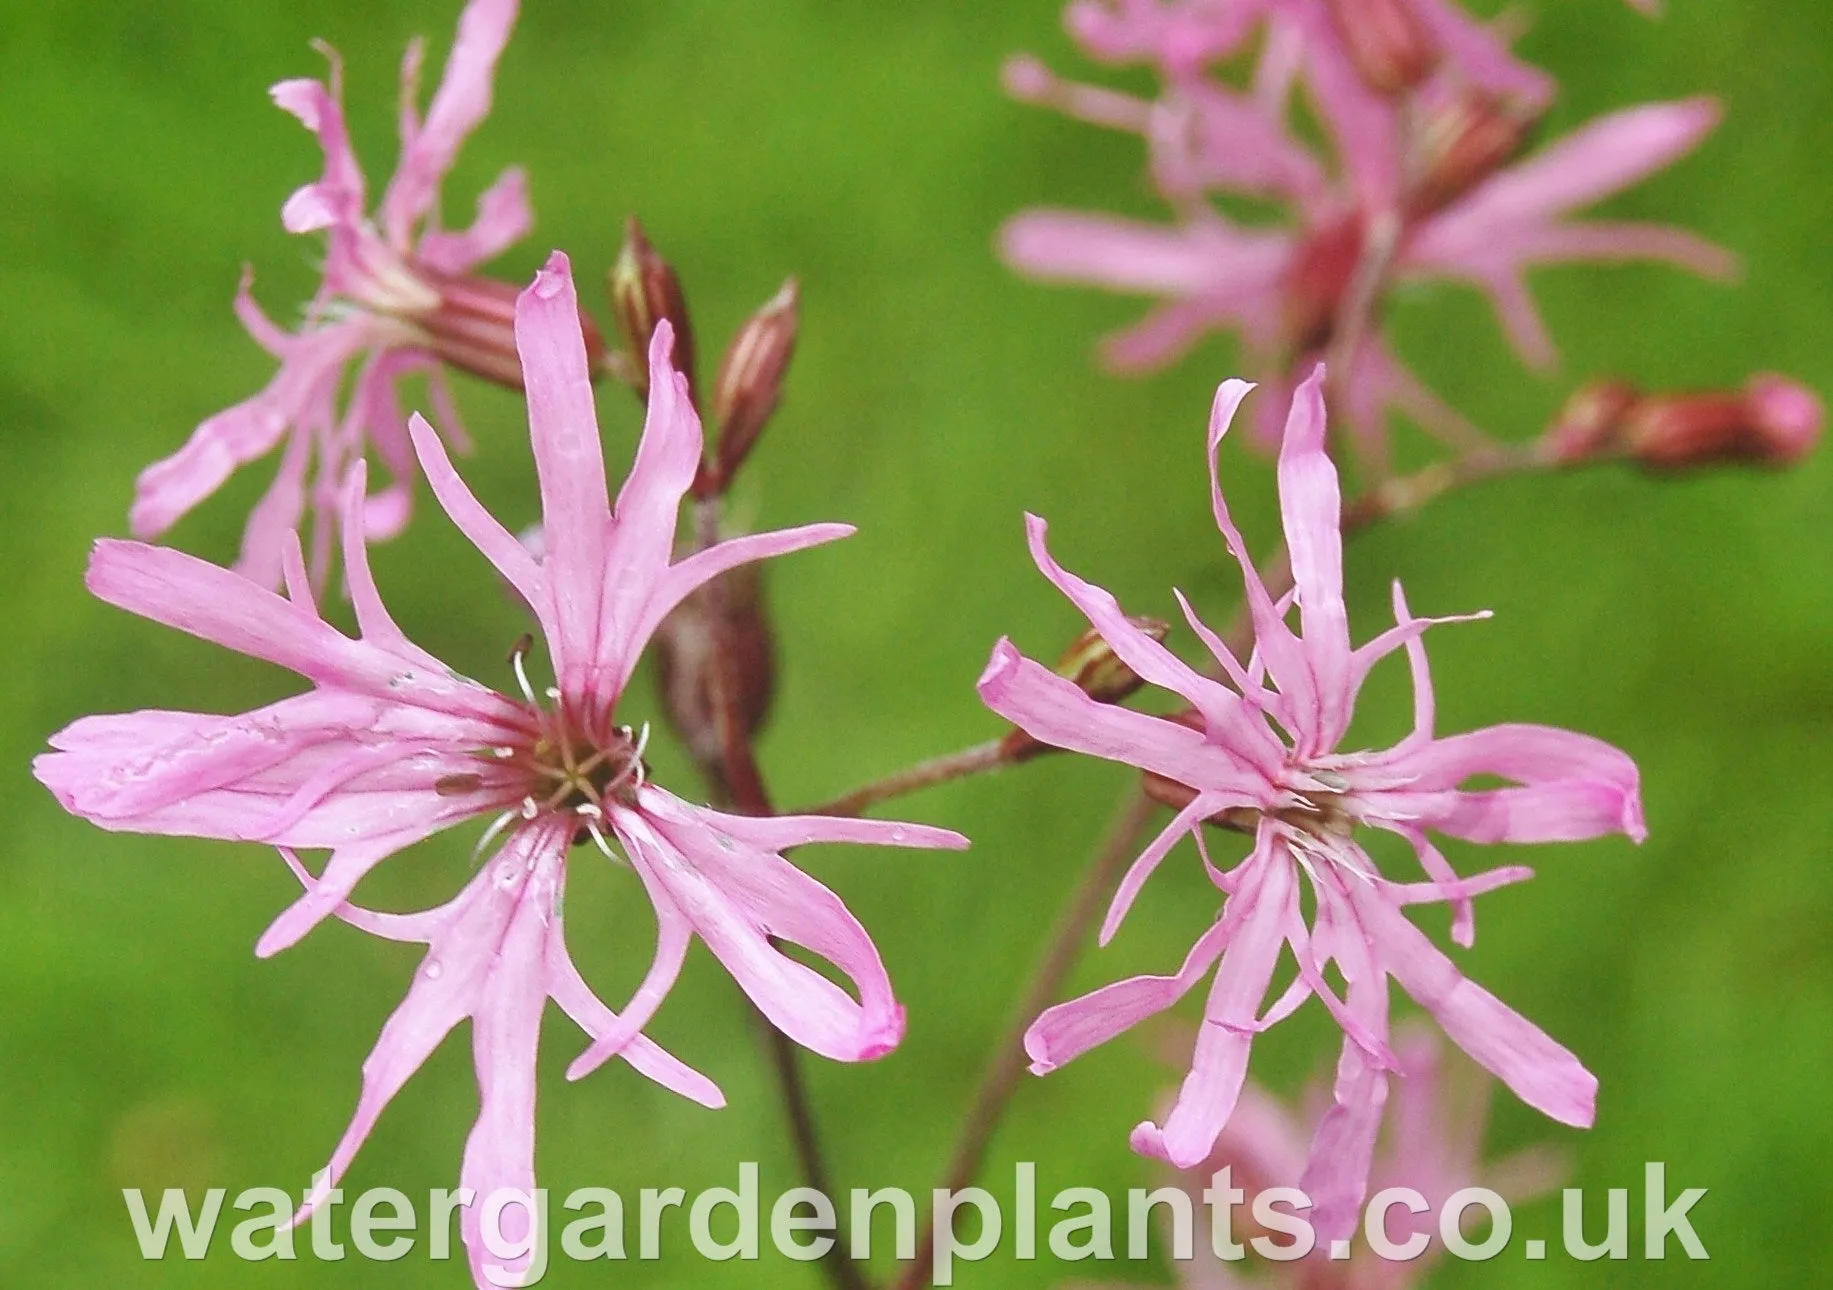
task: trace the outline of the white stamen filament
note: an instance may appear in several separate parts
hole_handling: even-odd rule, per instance
[[[474,846],[469,862],[472,867],[476,866],[484,853],[494,841],[517,817],[517,811],[509,810],[502,813],[490,824]]]
[[[524,659],[527,651],[523,648],[518,648],[510,654],[512,666],[520,687],[526,699],[531,706],[539,706],[525,669]]]
[[[612,850],[609,844],[596,822],[587,822],[587,830],[597,846],[607,858],[620,865],[627,863]]]

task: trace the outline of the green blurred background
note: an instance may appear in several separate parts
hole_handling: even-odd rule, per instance
[[[417,952],[331,924],[269,963],[250,950],[295,883],[263,848],[108,835],[63,814],[25,769],[47,734],[80,714],[150,706],[240,710],[295,691],[295,679],[100,606],[80,586],[88,541],[122,531],[134,473],[271,373],[228,309],[240,263],[278,319],[311,291],[317,247],[280,231],[278,204],[320,168],[313,141],[264,97],[272,81],[322,72],[314,36],[343,51],[353,129],[374,186],[391,171],[396,60],[417,31],[443,59],[457,0],[251,5],[230,0],[46,0],[0,17],[0,407],[9,679],[0,692],[7,848],[0,862],[0,1287],[462,1286],[463,1264],[275,1263],[140,1261],[118,1188],[304,1186],[345,1126],[363,1057],[410,979]],[[804,334],[785,407],[742,484],[740,512],[758,526],[846,519],[860,535],[772,570],[785,679],[761,755],[780,801],[803,804],[994,731],[971,686],[999,634],[1049,658],[1080,625],[1025,557],[1020,510],[1049,516],[1059,557],[1139,611],[1167,615],[1174,583],[1219,621],[1238,594],[1209,517],[1200,443],[1209,394],[1235,357],[1215,341],[1168,374],[1118,381],[1092,370],[1094,336],[1138,315],[1138,302],[1021,283],[995,262],[991,233],[1018,208],[1043,203],[1154,214],[1136,144],[1004,100],[999,62],[1022,48],[1080,75],[1053,0],[997,5],[530,0],[497,78],[497,106],[445,189],[454,213],[507,163],[530,168],[538,231],[495,267],[518,281],[561,246],[588,284],[608,267],[631,212],[684,273],[706,355],[791,272],[803,280]],[[1596,1130],[1571,1134],[1500,1095],[1490,1138],[1498,1151],[1544,1140],[1570,1149],[1579,1184],[1638,1189],[1644,1160],[1666,1160],[1672,1185],[1712,1189],[1692,1214],[1713,1261],[1582,1265],[1559,1254],[1554,1202],[1518,1212],[1516,1244],[1494,1263],[1441,1267],[1439,1286],[1821,1285],[1833,1180],[1833,970],[1829,886],[1833,462],[1824,454],[1787,476],[1728,473],[1659,482],[1616,472],[1492,485],[1357,540],[1348,564],[1359,635],[1379,628],[1392,576],[1425,614],[1493,607],[1496,620],[1433,636],[1443,730],[1519,718],[1580,727],[1626,747],[1642,765],[1651,840],[1450,855],[1464,869],[1501,859],[1536,864],[1538,880],[1485,898],[1467,970],[1582,1055],[1603,1082]],[[1819,0],[1678,0],[1653,24],[1606,0],[1540,0],[1522,50],[1564,83],[1552,131],[1637,99],[1721,94],[1729,119],[1700,152],[1613,205],[1616,213],[1683,222],[1744,255],[1744,281],[1729,289],[1659,269],[1552,270],[1535,280],[1566,361],[1545,383],[1518,369],[1480,300],[1452,287],[1409,294],[1395,320],[1403,353],[1451,401],[1503,436],[1531,434],[1578,378],[1613,371],[1659,386],[1729,385],[1770,366],[1831,389],[1833,18]],[[875,1066],[808,1065],[841,1185],[928,1187],[1015,988],[1127,780],[1117,767],[1062,758],[929,793],[900,810],[974,836],[967,855],[832,850],[803,856],[871,928],[911,1011],[908,1042]],[[579,1086],[560,1077],[581,1036],[554,1013],[543,1042],[538,1161],[548,1188],[732,1185],[739,1159],[763,1160],[766,1199],[794,1182],[770,1080],[731,984],[699,949],[652,1032],[724,1085],[730,1109],[704,1112],[614,1064]],[[1148,1031],[1022,1087],[988,1175],[1006,1193],[1014,1159],[1039,1160],[1041,1189],[1150,1183],[1125,1134],[1172,1076]],[[522,627],[482,562],[424,497],[418,524],[375,556],[382,588],[411,634],[464,671],[504,685],[503,652]],[[384,1117],[345,1186],[451,1186],[476,1099],[465,1034],[451,1038]],[[651,922],[630,874],[579,863],[567,914],[575,957],[614,1004],[646,965]],[[1086,957],[1072,986],[1173,967],[1214,906],[1188,846],[1153,884],[1114,947]],[[480,450],[461,468],[508,522],[535,518],[532,470],[516,401],[465,379],[457,391]],[[663,1262],[552,1269],[549,1285],[813,1286],[817,1272],[781,1259],[713,1266],[690,1252],[678,1212]],[[475,831],[459,830],[395,863],[365,893],[396,909],[444,899],[460,880]],[[1256,1046],[1255,1074],[1287,1095],[1334,1052],[1334,1031],[1314,1004]],[[251,469],[173,534],[184,548],[226,559],[271,467]],[[1237,510],[1263,549],[1276,531],[1271,469],[1236,447],[1227,464]],[[1402,727],[1408,705],[1399,675],[1381,678],[1360,719],[1371,742]],[[633,399],[607,387],[599,400],[613,463],[626,461],[640,420]],[[1049,1286],[1067,1270],[1000,1260],[962,1272],[965,1285]],[[694,793],[686,758],[658,742],[657,777]],[[1549,1262],[1523,1262],[1520,1236],[1552,1238]],[[1164,1266],[1118,1266],[1112,1279],[1166,1280]]]

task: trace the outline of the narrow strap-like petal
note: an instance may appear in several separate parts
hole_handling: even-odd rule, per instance
[[[619,1048],[619,1055],[645,1077],[709,1109],[720,1109],[726,1104],[723,1094],[713,1081],[678,1060],[640,1033]],[[558,936],[549,941],[549,984],[552,997],[585,1032],[596,1039],[611,1033],[620,1020],[591,990],[577,971]]]
[[[1227,904],[1242,907],[1237,927],[1217,969],[1193,1053],[1192,1065],[1162,1130],[1148,1121],[1136,1127],[1131,1138],[1135,1151],[1162,1157],[1181,1169],[1196,1165],[1209,1155],[1240,1094],[1260,1008],[1284,942],[1285,908],[1296,896],[1291,866],[1274,857],[1259,866],[1257,882],[1245,882]]]
[[[812,843],[844,843],[912,848],[967,849],[970,839],[952,830],[903,822],[820,815],[743,816],[724,813],[706,807],[690,806],[662,790],[646,787],[640,799],[644,809],[664,821],[687,826],[698,820],[700,826],[726,835],[772,854]]]
[[[489,114],[495,66],[507,42],[517,11],[517,0],[470,0],[462,13],[452,49],[424,121],[404,143],[403,154],[381,205],[382,222],[391,245],[405,251],[413,223],[433,208],[440,183],[469,133]]]
[[[1301,754],[1314,755],[1334,748],[1348,726],[1355,690],[1346,606],[1344,602],[1340,484],[1327,450],[1323,391],[1324,369],[1320,363],[1295,391],[1282,440],[1278,468],[1282,521],[1303,627],[1303,655],[1313,677],[1315,712],[1308,722],[1302,714],[1299,723],[1306,727]]]
[[[833,893],[778,857],[740,846],[728,853],[707,829],[701,837],[690,828],[672,827],[665,838],[637,812],[621,808],[612,811],[612,822],[635,864],[660,885],[740,986],[773,1024],[802,1045],[838,1061],[870,1060],[891,1050],[903,1036],[904,1016],[869,938]],[[785,955],[768,940],[771,933],[802,944],[829,959],[851,979],[860,993],[858,1002],[815,970]]]
[[[1392,904],[1371,889],[1349,889],[1383,966],[1467,1054],[1511,1088],[1523,1101],[1561,1123],[1589,1128],[1594,1118],[1597,1081],[1572,1054],[1481,987],[1465,978],[1455,965]]]
[[[1158,773],[1203,792],[1235,794],[1241,804],[1264,804],[1274,792],[1265,776],[1244,763],[1244,759],[1180,723],[1093,700],[1071,682],[1030,659],[1025,658],[1003,637],[996,645],[976,688],[987,706],[1045,744],[1097,756]]]
[[[857,530],[850,524],[826,523],[728,538],[667,567],[655,582],[652,592],[628,630],[629,639],[639,645],[649,640],[669,613],[694,591],[726,571],[754,561],[786,554],[850,536]],[[631,648],[621,656],[617,673],[600,677],[602,682],[621,692],[637,662],[637,652]]]
[[[296,435],[307,435],[301,427],[308,413],[339,380],[345,363],[368,343],[371,325],[364,319],[354,318],[314,329],[308,342],[293,347],[283,359],[280,369],[260,393],[202,421],[179,451],[145,468],[137,479],[129,526],[136,537],[152,540],[219,488],[241,466],[270,452],[292,428]],[[311,444],[307,436],[289,473],[297,488]]]
[[[507,169],[478,199],[475,217],[468,228],[456,231],[430,230],[421,237],[415,259],[436,272],[459,275],[489,260],[524,238],[533,226],[533,214],[528,197],[526,172],[518,166]]]
[[[587,670],[597,655],[601,612],[600,597],[608,578],[626,573],[607,569],[607,529],[610,513],[603,454],[573,280],[567,258],[557,251],[517,300],[515,330],[527,395],[529,423],[541,494],[546,553],[542,566],[550,607],[548,642],[561,688],[570,695],[582,694]]]
[[[674,331],[669,321],[661,320],[652,336],[648,353],[649,383],[644,427],[633,464],[618,495],[600,577],[604,580],[597,653],[591,662],[601,675],[627,677],[634,668],[634,656],[647,641],[641,629],[670,564],[681,501],[700,467],[703,442],[701,424],[688,392],[686,377],[673,365]]]
[[[1222,952],[1237,924],[1219,918],[1194,944],[1174,976],[1137,976],[1106,985],[1084,996],[1046,1009],[1028,1028],[1023,1040],[1033,1074],[1044,1075],[1176,1003],[1208,972]]]
[[[536,1203],[534,1166],[537,1060],[540,1028],[547,998],[547,940],[561,931],[555,910],[563,864],[532,873],[497,944],[472,1017],[474,1064],[479,1093],[479,1112],[465,1143],[459,1182],[478,1199],[461,1212],[461,1232],[479,1285],[516,1284],[511,1278],[528,1268],[535,1252],[504,1260],[484,1244],[481,1211],[489,1196],[513,1189]],[[506,1245],[524,1244],[535,1217],[526,1206],[506,1206],[500,1216],[500,1232]]]
[[[455,525],[538,614],[548,614],[542,570],[521,542],[486,510],[456,472],[436,431],[416,413],[408,424],[416,454],[433,493]],[[544,621],[543,627],[551,633],[551,625]]]
[[[1553,727],[1520,723],[1499,725],[1439,739],[1380,761],[1383,772],[1406,779],[1404,789],[1381,795],[1383,808],[1402,818],[1410,816],[1426,828],[1482,842],[1579,840],[1619,831],[1639,842],[1645,837],[1636,765],[1625,753],[1596,738]],[[1496,775],[1523,785],[1519,788],[1463,792],[1449,791],[1477,775]]]
[[[611,1025],[594,1033],[592,1045],[568,1066],[567,1079],[580,1080],[617,1054],[649,1023],[678,978],[691,942],[692,926],[648,868],[636,870],[647,889],[657,920],[657,945],[650,968],[623,1011]]]
[[[1297,738],[1306,734],[1304,715],[1318,711],[1315,684],[1302,641],[1290,630],[1254,565],[1243,538],[1231,517],[1220,485],[1218,450],[1241,403],[1254,386],[1239,380],[1228,380],[1218,387],[1211,413],[1207,437],[1207,457],[1210,473],[1212,510],[1227,547],[1241,569],[1248,607],[1255,634],[1255,650],[1298,719],[1299,729],[1291,731]]]
[[[1177,843],[1187,834],[1200,828],[1202,821],[1229,803],[1199,795],[1183,808],[1134,861],[1118,886],[1108,908],[1098,935],[1098,944],[1104,947],[1110,942],[1144,884]]]
[[[1364,1199],[1388,1091],[1388,1071],[1356,1040],[1346,1036],[1339,1057],[1330,1106],[1318,1123],[1299,1188],[1313,1201],[1312,1220],[1322,1241],[1346,1239],[1355,1231]],[[1388,978],[1378,965],[1359,927],[1343,926],[1333,940],[1332,953],[1347,982],[1347,1006],[1363,1027],[1385,1042],[1388,1036]]]
[[[1067,571],[1053,560],[1046,545],[1047,524],[1040,516],[1026,514],[1028,544],[1036,566],[1080,610],[1120,660],[1146,682],[1174,691],[1203,713],[1215,742],[1226,744],[1271,770],[1267,757],[1271,751],[1264,739],[1255,737],[1259,719],[1246,709],[1240,696],[1191,668],[1161,643],[1132,623],[1111,594]]]

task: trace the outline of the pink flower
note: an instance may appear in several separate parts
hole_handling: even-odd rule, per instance
[[[818,817],[739,818],[692,805],[647,781],[642,736],[616,724],[614,710],[645,643],[672,607],[723,570],[847,536],[850,526],[823,524],[732,539],[672,562],[677,510],[701,456],[701,427],[670,358],[671,328],[661,325],[649,352],[651,392],[642,443],[614,511],[611,507],[568,261],[557,253],[517,301],[515,318],[544,513],[547,554],[538,560],[484,509],[454,471],[436,433],[416,415],[410,428],[421,465],[447,514],[530,604],[539,620],[556,677],[544,704],[527,685],[521,648],[513,657],[523,696],[504,695],[456,674],[408,640],[382,606],[367,562],[360,463],[344,493],[343,566],[360,631],[354,640],[326,623],[315,609],[296,537],[283,548],[287,598],[177,551],[112,540],[98,543],[87,584],[104,601],[303,675],[312,691],[236,717],[153,711],[82,719],[56,735],[33,769],[67,809],[111,830],[259,841],[281,848],[307,890],[260,938],[258,954],[276,953],[331,914],[381,936],[428,945],[421,969],[367,1061],[356,1116],[332,1157],[326,1187],[335,1183],[391,1097],[458,1021],[470,1017],[482,1106],[465,1151],[461,1182],[478,1193],[532,1186],[536,1040],[546,999],[553,998],[595,1041],[568,1073],[577,1078],[615,1054],[674,1091],[712,1107],[723,1104],[718,1088],[640,1035],[673,983],[696,933],[773,1023],[809,1049],[842,1061],[874,1059],[899,1043],[905,1020],[873,943],[836,895],[782,859],[783,849],[819,841],[938,847],[965,846],[959,834],[915,825]],[[568,959],[560,904],[570,847],[589,841],[611,858],[614,837],[657,910],[658,946],[652,966],[621,1017],[596,999]],[[346,903],[358,881],[381,861],[447,825],[491,818],[478,850],[504,841],[455,900],[423,914],[377,914]],[[828,959],[854,983],[853,995],[775,947],[775,936]],[[296,862],[290,850],[324,847],[332,854],[316,878]],[[475,1268],[482,1256],[475,1208],[464,1221]]]
[[[261,393],[200,423],[183,449],[141,472],[130,520],[135,537],[152,541],[221,486],[236,469],[286,442],[276,479],[248,519],[237,569],[264,586],[279,586],[283,546],[310,506],[313,522],[310,568],[319,587],[330,562],[345,479],[371,447],[393,482],[367,498],[360,517],[368,536],[381,540],[397,533],[409,518],[414,457],[396,388],[409,373],[426,372],[447,433],[462,443],[441,365],[454,364],[508,384],[520,384],[512,335],[514,288],[470,272],[524,236],[532,223],[523,172],[510,168],[480,197],[472,226],[454,233],[437,225],[438,187],[464,140],[489,111],[494,70],[516,16],[517,0],[469,0],[444,75],[423,121],[414,108],[423,48],[411,43],[402,66],[401,158],[374,220],[365,213],[365,181],[344,127],[339,60],[332,51],[329,83],[297,78],[273,86],[272,98],[317,136],[325,155],[324,177],[295,191],[282,210],[288,232],[328,234],[323,282],[297,332],[273,324],[253,301],[245,270],[235,307],[249,333],[281,363],[279,372]],[[357,371],[340,411],[340,392],[352,363]]]
[[[1174,976],[1130,978],[1044,1012],[1025,1038],[1035,1073],[1046,1073],[1174,1003],[1214,971],[1189,1075],[1164,1126],[1142,1122],[1132,1134],[1135,1149],[1189,1167],[1206,1157],[1235,1109],[1253,1036],[1315,993],[1346,1032],[1332,1106],[1320,1123],[1302,1186],[1317,1203],[1320,1235],[1347,1234],[1363,1194],[1394,1055],[1388,1043],[1388,980],[1396,980],[1462,1048],[1526,1102],[1564,1124],[1590,1125],[1596,1082],[1575,1057],[1462,973],[1402,912],[1408,904],[1443,901],[1453,908],[1453,940],[1467,946],[1473,937],[1472,896],[1531,875],[1517,866],[1460,878],[1427,833],[1481,842],[1578,840],[1615,832],[1644,837],[1636,768],[1625,753],[1585,735],[1535,725],[1504,725],[1448,737],[1435,736],[1433,696],[1421,635],[1435,620],[1414,617],[1395,586],[1396,627],[1352,649],[1343,597],[1339,485],[1327,453],[1320,369],[1297,391],[1278,461],[1280,496],[1296,591],[1277,604],[1252,566],[1214,475],[1216,449],[1249,385],[1229,380],[1218,390],[1208,440],[1215,514],[1229,550],[1242,567],[1257,646],[1245,667],[1178,597],[1227,683],[1204,676],[1130,624],[1111,595],[1058,567],[1045,548],[1045,522],[1028,518],[1033,559],[1138,675],[1177,693],[1195,709],[1190,724],[1096,703],[1002,639],[978,685],[986,704],[1042,742],[1126,763],[1184,786],[1190,801],[1141,855],[1116,891],[1100,939],[1112,937],[1144,882],[1182,836],[1193,834],[1224,904]],[[1417,712],[1414,732],[1385,751],[1339,751],[1360,685],[1375,662],[1402,648],[1411,664]],[[1255,840],[1249,857],[1225,873],[1210,863],[1200,825],[1223,812],[1251,814]],[[1381,873],[1354,836],[1364,826],[1395,833],[1413,846],[1427,881],[1398,882]],[[1274,968],[1289,945],[1299,974],[1279,1001],[1264,1007]],[[1460,790],[1475,776],[1497,776],[1514,787]],[[1322,974],[1332,960],[1348,986],[1341,999]],[[1309,884],[1316,913],[1307,927],[1299,893]],[[1303,631],[1285,621],[1296,602]]]
[[[1446,62],[1457,76],[1543,102],[1553,89],[1546,75],[1514,59],[1496,33],[1464,12],[1453,0],[1072,0],[1064,14],[1067,30],[1091,57],[1107,63],[1151,62],[1168,78],[1193,78],[1241,50],[1261,23],[1271,21],[1274,44],[1287,40],[1295,29],[1357,60],[1365,73],[1371,71],[1370,47],[1413,46],[1414,52],[1404,61],[1417,64],[1414,80]]]
[[[1565,1168],[1557,1152],[1533,1146],[1486,1164],[1481,1152],[1488,1111],[1488,1083],[1462,1078],[1468,1070],[1448,1070],[1438,1038],[1416,1022],[1403,1023],[1394,1045],[1397,1081],[1370,1176],[1371,1191],[1402,1188],[1417,1192],[1428,1207],[1417,1215],[1398,1205],[1387,1210],[1383,1226],[1390,1244],[1405,1245],[1419,1232],[1430,1242],[1417,1257],[1407,1260],[1384,1259],[1362,1244],[1345,1260],[1330,1258],[1327,1244],[1314,1245],[1312,1253],[1293,1262],[1259,1266],[1260,1277],[1241,1275],[1253,1267],[1213,1258],[1206,1240],[1199,1239],[1195,1258],[1174,1264],[1183,1290],[1247,1290],[1251,1287],[1290,1287],[1294,1290],[1404,1290],[1421,1282],[1438,1257],[1438,1213],[1454,1192],[1476,1185],[1492,1189],[1510,1203],[1530,1201],[1557,1186]],[[1191,1197],[1194,1213],[1219,1170],[1228,1169],[1228,1183],[1245,1196],[1233,1213],[1233,1239],[1244,1243],[1256,1229],[1249,1212],[1259,1192],[1298,1185],[1320,1108],[1310,1096],[1297,1112],[1250,1080],[1243,1088],[1236,1111],[1207,1159],[1176,1174],[1175,1183]],[[1116,1290],[1076,1282],[1062,1290]]]
[[[1469,282],[1488,294],[1517,350],[1537,368],[1553,362],[1553,346],[1524,285],[1528,269],[1554,263],[1658,259],[1709,275],[1729,275],[1735,266],[1728,253],[1684,231],[1637,222],[1574,222],[1570,216],[1673,162],[1694,147],[1718,120],[1717,104],[1705,99],[1637,107],[1603,117],[1522,161],[1506,164],[1554,90],[1546,75],[1516,60],[1494,34],[1439,0],[1392,0],[1362,7],[1311,0],[1262,0],[1245,6],[1084,2],[1072,7],[1071,28],[1096,57],[1156,61],[1164,85],[1155,101],[1060,81],[1032,59],[1014,60],[1006,72],[1014,96],[1146,139],[1153,183],[1177,215],[1173,225],[1054,210],[1021,212],[999,234],[1005,260],[1030,276],[1162,298],[1145,320],[1103,341],[1102,358],[1118,371],[1148,370],[1172,362],[1211,330],[1240,335],[1252,365],[1283,387],[1325,350],[1376,230],[1393,240],[1388,276],[1399,280],[1448,278]],[[1383,414],[1396,407],[1448,442],[1469,440],[1475,430],[1406,371],[1376,326],[1367,331],[1351,363],[1344,416],[1366,450],[1379,453]],[[1347,15],[1386,14],[1426,42],[1428,75],[1394,92],[1371,85],[1366,53],[1343,33]],[[1235,92],[1206,75],[1210,63],[1236,48],[1255,14],[1267,18],[1267,36],[1248,92]],[[1332,167],[1287,129],[1290,86],[1302,74],[1333,149]],[[1281,201],[1290,216],[1276,227],[1244,227],[1213,208],[1211,194],[1244,194]],[[1261,439],[1277,435],[1271,400],[1262,404]]]
[[[1347,1260],[1332,1259],[1324,1243],[1296,1262],[1264,1267],[1262,1278],[1238,1276],[1237,1267],[1210,1257],[1209,1248],[1198,1249],[1196,1259],[1178,1262],[1179,1284],[1187,1290],[1285,1286],[1307,1290],[1402,1290],[1420,1283],[1438,1257],[1438,1214],[1453,1193],[1472,1186],[1489,1187],[1511,1203],[1529,1201],[1555,1188],[1565,1170],[1557,1152],[1533,1146],[1486,1164],[1482,1150],[1490,1090],[1487,1080],[1468,1079],[1469,1069],[1449,1070],[1439,1039],[1416,1021],[1401,1025],[1395,1041],[1396,1079],[1370,1175],[1371,1191],[1402,1188],[1418,1193],[1428,1207],[1417,1215],[1398,1205],[1387,1210],[1383,1226],[1389,1243],[1404,1246],[1418,1233],[1431,1242],[1412,1260],[1384,1259],[1360,1244]],[[1271,1189],[1297,1186],[1305,1167],[1309,1139],[1322,1108],[1312,1096],[1296,1111],[1249,1080],[1213,1152],[1196,1166],[1178,1172],[1176,1181],[1197,1206],[1218,1171],[1229,1169],[1229,1185],[1240,1189],[1245,1199],[1234,1213],[1234,1239],[1245,1242],[1254,1226],[1249,1216],[1255,1196]]]

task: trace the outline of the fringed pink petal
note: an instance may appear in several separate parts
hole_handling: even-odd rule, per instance
[[[976,686],[985,705],[1043,743],[1104,758],[1158,773],[1207,793],[1234,795],[1243,804],[1259,804],[1271,799],[1267,779],[1241,755],[1205,738],[1200,732],[1173,721],[1094,700],[1068,680],[1020,654],[1008,640],[1000,640]]]
[[[389,242],[399,253],[408,250],[413,223],[433,209],[441,180],[450,169],[463,142],[490,111],[495,66],[507,42],[517,11],[517,0],[470,0],[460,17],[457,34],[440,83],[425,118],[404,142],[402,157],[381,205],[381,222]]]
[[[547,553],[542,566],[550,607],[543,620],[560,688],[570,696],[583,696],[590,684],[591,667],[598,657],[602,593],[608,581],[643,583],[654,574],[647,569],[625,569],[607,563],[607,535],[610,513],[604,461],[574,285],[567,257],[556,251],[516,303],[516,342],[522,361],[531,435],[540,485]]]

